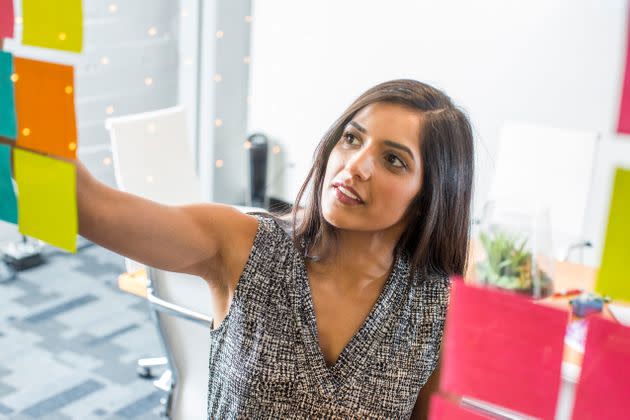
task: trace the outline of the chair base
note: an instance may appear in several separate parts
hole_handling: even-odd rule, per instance
[[[139,359],[137,363],[137,370],[138,376],[146,379],[155,377],[154,376],[151,368],[158,367],[168,366],[168,361],[166,357],[155,357],[153,358],[147,358]]]
[[[167,394],[160,399],[161,406],[160,415],[162,417],[170,418],[170,414],[171,412],[173,395],[174,385],[172,378],[172,374],[171,370],[167,370],[163,372],[159,379],[153,382],[154,386],[159,389],[165,392]]]
[[[173,383],[171,370],[167,368],[160,376],[157,380],[153,381],[153,385],[160,390],[165,392],[166,395],[160,399],[161,406],[160,413],[160,417],[166,418],[170,418],[170,414],[171,410],[174,384]],[[159,367],[168,366],[168,359],[165,357],[155,357],[153,358],[147,358],[139,359],[137,363],[137,372],[140,377],[147,379],[154,378],[152,368]]]

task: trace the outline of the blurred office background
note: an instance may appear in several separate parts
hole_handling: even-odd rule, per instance
[[[468,112],[475,129],[477,160],[474,201],[475,219],[480,218],[495,171],[501,129],[508,120],[598,133],[599,142],[589,174],[588,197],[579,228],[593,245],[582,252],[579,262],[596,267],[601,257],[614,167],[630,165],[630,138],[616,133],[625,64],[628,8],[626,0],[556,0],[552,1],[490,0],[295,1],[281,0],[138,0],[133,2],[97,0],[84,2],[84,53],[68,54],[20,45],[21,22],[17,18],[15,39],[5,41],[5,49],[17,55],[75,66],[77,123],[79,130],[79,157],[97,178],[115,187],[111,146],[104,119],[183,105],[187,120],[187,135],[179,139],[192,153],[204,200],[251,206],[254,187],[251,160],[253,134],[262,134],[267,142],[264,182],[265,207],[271,202],[291,205],[309,169],[316,144],[341,112],[362,92],[377,83],[394,78],[413,78],[441,88]],[[145,301],[117,290],[116,279],[125,269],[122,257],[85,242],[75,256],[45,248],[46,262],[0,285],[0,418],[158,418],[161,394],[151,382],[136,375],[136,359],[161,354],[160,343]],[[0,222],[0,246],[21,240],[16,227]],[[576,151],[569,149],[560,158],[569,160]],[[532,160],[528,167],[535,172],[538,164]]]

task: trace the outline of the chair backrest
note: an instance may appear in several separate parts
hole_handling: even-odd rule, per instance
[[[187,133],[185,112],[182,106],[161,110],[106,119],[105,123],[110,135],[116,183],[119,189],[159,202],[169,204],[182,204],[199,201],[201,197],[200,182],[195,172],[194,161],[186,143]],[[127,271],[132,272],[143,265],[129,259],[125,259]]]
[[[195,163],[187,143],[186,115],[182,107],[175,107],[157,111],[108,119],[105,124],[110,131],[116,181],[120,188],[152,200],[169,204],[182,204],[199,201],[201,197],[200,183],[195,171]]]
[[[517,122],[506,122],[502,127],[495,171],[488,198],[496,201],[542,205],[550,210],[552,239],[556,258],[563,258],[569,245],[588,239],[584,237],[585,227],[585,216],[589,194],[591,190],[595,158],[599,137],[598,132],[549,127]]]
[[[175,205],[201,201],[200,183],[194,168],[194,162],[186,141],[186,121],[184,111],[180,106],[159,111],[108,119],[106,125],[110,132],[116,181],[120,189],[165,204]],[[204,418],[207,399],[209,336],[209,328],[190,321],[158,312],[160,330],[171,362],[177,373],[177,380],[171,410],[171,419]],[[208,286],[201,278],[184,274],[154,270],[152,280],[155,292],[160,298],[180,306],[210,316],[210,292]],[[127,261],[128,269],[136,266],[131,261]]]

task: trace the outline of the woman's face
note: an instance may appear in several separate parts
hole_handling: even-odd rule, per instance
[[[384,230],[398,224],[400,229],[404,229],[402,218],[411,201],[420,190],[423,171],[419,146],[422,114],[401,105],[385,103],[374,103],[360,110],[345,128],[341,137],[331,152],[328,162],[322,190],[322,211],[325,219],[339,229],[362,231],[373,231]],[[362,202],[355,204],[348,204],[338,188],[334,187],[336,183],[347,184],[355,190]]]

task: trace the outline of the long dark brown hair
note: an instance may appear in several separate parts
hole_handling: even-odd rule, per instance
[[[304,256],[317,259],[337,250],[337,229],[323,218],[321,207],[321,192],[330,153],[340,139],[345,127],[360,110],[370,104],[378,102],[399,104],[422,113],[420,148],[423,170],[423,177],[420,190],[406,210],[407,227],[396,245],[396,250],[403,249],[410,258],[412,279],[415,274],[463,275],[467,263],[474,170],[474,153],[472,128],[466,114],[452,103],[450,98],[439,90],[415,80],[401,79],[381,83],[369,89],[355,100],[327,131],[319,143],[314,154],[314,162],[298,194],[291,211],[293,239],[295,246],[302,250]],[[301,199],[311,184],[305,207],[300,207]],[[317,257],[309,254],[316,248],[321,251]]]

